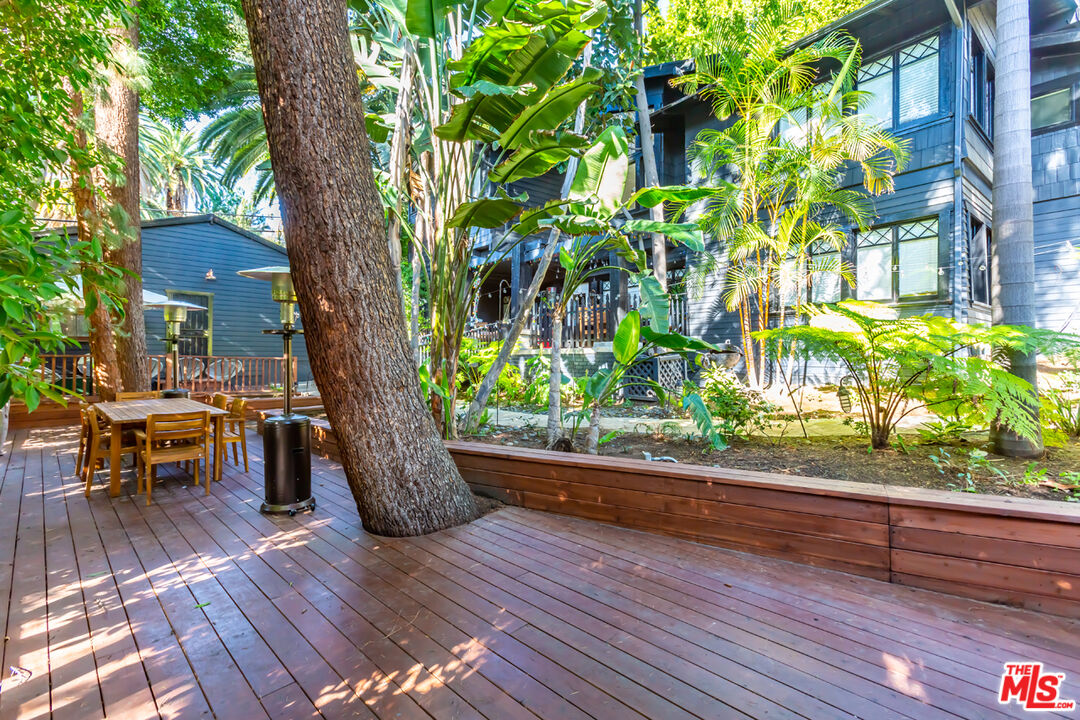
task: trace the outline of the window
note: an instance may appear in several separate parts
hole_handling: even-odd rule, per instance
[[[789,257],[784,260],[781,265],[778,279],[780,300],[785,307],[791,307],[805,300],[805,261],[803,257]]]
[[[856,235],[856,297],[861,300],[878,301],[890,301],[936,295],[938,291],[938,222],[936,218],[869,230]]]
[[[991,268],[990,263],[991,253],[990,249],[991,233],[984,223],[972,218],[969,240],[969,265],[972,302],[990,305],[991,301],[990,288]]]
[[[983,47],[976,36],[972,34],[970,43],[971,63],[969,78],[968,98],[969,112],[989,138],[993,138],[993,104],[995,75],[994,66],[989,60]]]
[[[822,241],[812,245],[810,249],[811,271],[810,279],[811,291],[811,301],[815,303],[831,303],[838,302],[841,298],[841,276],[842,260],[841,253],[827,242]]]
[[[1072,88],[1066,88],[1035,96],[1031,102],[1031,121],[1033,130],[1047,128],[1071,122],[1073,118]]]
[[[885,57],[866,63],[858,72],[858,89],[870,96],[859,112],[871,121],[886,127],[900,126],[938,113],[939,81],[939,39],[937,34],[904,47]]]

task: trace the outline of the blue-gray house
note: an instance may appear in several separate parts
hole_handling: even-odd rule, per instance
[[[145,290],[207,307],[208,312],[191,312],[181,331],[180,353],[186,355],[237,358],[276,358],[282,355],[281,336],[263,334],[262,330],[280,327],[278,304],[271,299],[270,284],[236,275],[241,270],[289,263],[285,248],[213,215],[199,215],[145,221],[142,225],[143,261],[143,286]],[[148,348],[150,355],[165,354],[165,326],[161,310],[147,309],[145,316]],[[300,383],[311,379],[304,340],[301,334],[294,341]]]
[[[910,141],[911,162],[896,178],[896,191],[874,199],[876,217],[867,233],[851,228],[844,259],[854,268],[855,285],[824,277],[811,292],[815,301],[858,298],[896,305],[902,312],[946,314],[962,321],[990,322],[990,248],[993,241],[991,191],[993,172],[993,109],[995,5],[991,0],[877,0],[803,41],[808,43],[834,30],[845,30],[861,42],[864,57],[857,84],[876,98],[869,111],[896,135]],[[1074,0],[1032,0],[1032,138],[1035,194],[1036,290],[1039,301],[1038,325],[1055,330],[1080,331],[1080,24]],[[645,71],[662,182],[674,184],[700,181],[686,159],[688,149],[702,129],[721,127],[707,105],[672,88],[669,80],[687,68],[686,63],[668,63]],[[706,287],[703,297],[689,297],[689,331],[711,341],[739,340],[737,320],[719,301],[723,273],[717,273],[715,286]],[[852,185],[861,180],[851,173]]]

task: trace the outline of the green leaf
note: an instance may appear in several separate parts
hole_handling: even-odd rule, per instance
[[[33,412],[38,406],[40,402],[40,395],[37,389],[34,385],[27,386],[23,396],[23,400],[27,408],[27,412]]]
[[[621,202],[625,189],[629,164],[627,139],[621,127],[615,126],[607,129],[599,135],[591,148],[585,153],[574,177],[568,197],[573,200],[585,202],[593,202],[608,215],[614,215]]]
[[[632,195],[628,204],[637,203],[645,207],[653,207],[663,202],[673,202],[683,204],[710,197],[715,193],[714,189],[706,187],[690,186],[663,186],[665,187],[647,188],[641,189]]]
[[[559,261],[564,270],[571,272],[574,266],[574,261],[572,257],[565,247],[559,247]]]
[[[490,96],[504,95],[507,96],[513,96],[524,95],[536,88],[532,85],[500,85],[487,80],[482,79],[472,84],[463,86],[456,88],[457,93],[466,98],[471,98],[477,95]]]
[[[489,176],[490,181],[497,184],[514,182],[523,178],[537,177],[549,171],[556,165],[575,155],[587,145],[587,139],[575,133],[543,131],[531,133],[525,144],[509,158],[493,169]]]
[[[669,299],[656,277],[651,274],[640,278],[639,285],[641,300],[640,310],[644,318],[648,320],[650,326],[654,331],[667,334],[669,326]]]
[[[683,245],[696,252],[704,252],[704,238],[701,230],[697,223],[673,223],[643,219],[635,219],[626,222],[623,226],[624,231],[633,232],[660,233],[671,239],[674,243]]]
[[[524,194],[513,198],[502,194],[501,196],[484,198],[459,205],[455,213],[447,222],[447,226],[452,228],[475,227],[492,229],[504,225],[522,212],[523,208],[519,203],[526,201],[528,196]]]
[[[613,351],[616,361],[624,365],[630,364],[638,353],[641,333],[641,318],[639,312],[635,310],[627,314],[617,328],[613,343]]]
[[[554,130],[563,124],[576,110],[577,106],[599,90],[599,86],[595,83],[602,77],[602,72],[594,68],[588,68],[579,79],[552,89],[549,93],[524,110],[500,136],[498,142],[501,147],[510,150],[524,146],[530,133],[537,131]]]
[[[365,113],[365,124],[367,133],[371,141],[377,143],[385,143],[389,136],[391,130],[391,126],[385,123],[379,115],[372,113]]]
[[[728,446],[726,438],[716,429],[714,421],[710,412],[701,397],[696,393],[690,393],[683,397],[683,408],[689,412],[703,438],[707,440],[715,450],[725,450]]]

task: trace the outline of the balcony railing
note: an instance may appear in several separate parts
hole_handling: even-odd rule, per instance
[[[179,374],[176,386],[198,392],[246,392],[282,389],[284,385],[284,357],[193,356],[181,355],[179,361]],[[66,393],[88,395],[94,392],[93,383],[92,360],[89,355],[41,355],[40,377],[62,388]],[[156,389],[173,388],[176,373],[169,355],[154,355],[148,357],[151,386]],[[293,379],[297,377],[297,357],[292,357]]]

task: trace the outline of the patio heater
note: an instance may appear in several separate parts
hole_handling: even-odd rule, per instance
[[[166,299],[161,301],[146,303],[145,307],[163,309],[166,326],[166,333],[165,344],[172,361],[173,375],[172,387],[162,391],[162,398],[187,398],[190,390],[179,388],[180,371],[178,342],[181,324],[186,321],[188,312],[205,311],[207,308],[179,300]]]
[[[262,330],[264,334],[281,335],[283,340],[284,370],[283,414],[266,418],[263,423],[264,463],[264,501],[259,509],[265,513],[286,512],[293,515],[302,510],[313,510],[316,504],[311,492],[310,459],[310,419],[306,416],[292,413],[292,337],[303,332],[293,324],[296,299],[289,266],[272,266],[237,272],[242,276],[271,282],[272,299],[279,303],[282,328]]]

